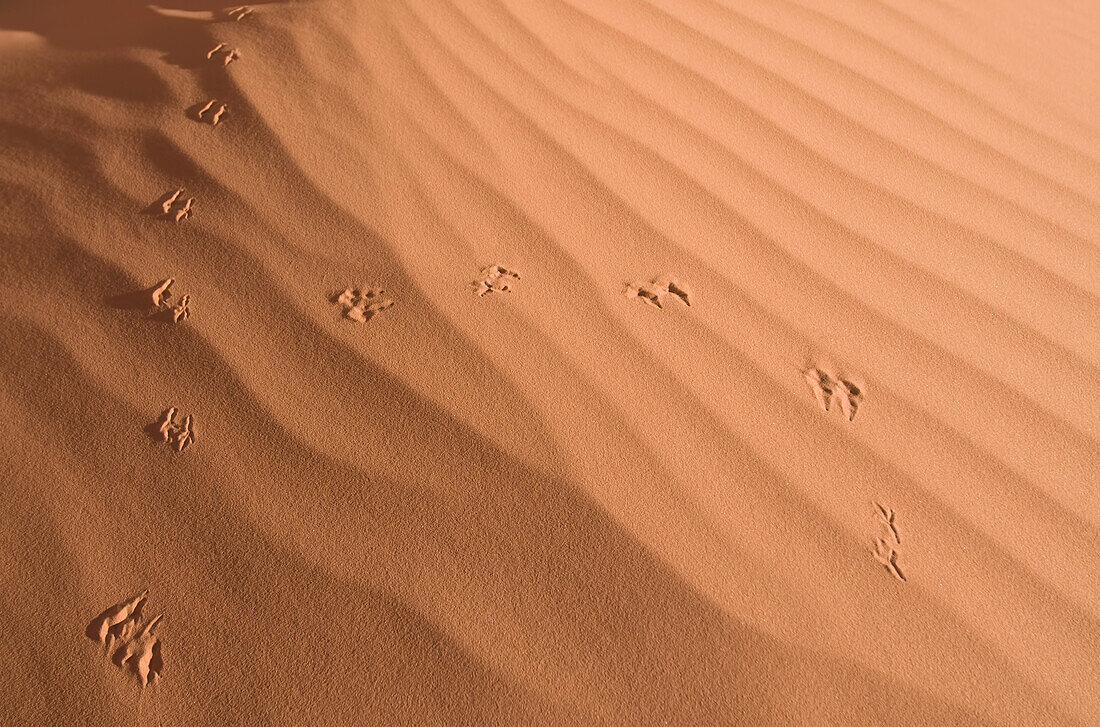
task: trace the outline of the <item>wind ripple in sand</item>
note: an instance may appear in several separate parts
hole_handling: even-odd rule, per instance
[[[389,723],[548,723],[1087,724],[1097,720],[1098,587],[1100,524],[1088,486],[1098,466],[1095,259],[1097,128],[1057,103],[1089,85],[1052,70],[1093,52],[1059,28],[1071,19],[1085,33],[1096,19],[1062,2],[1029,11],[1028,41],[1004,33],[1022,10],[954,15],[931,3],[780,3],[512,1],[267,4],[258,24],[200,22],[219,6],[199,0],[175,14],[93,0],[56,15],[31,2],[5,6],[0,22],[44,38],[4,65],[3,144],[5,336],[0,426],[19,445],[1,512],[23,583],[5,598],[37,654],[9,667],[14,721],[102,713],[97,685],[36,668],[62,650],[40,615],[81,611],[74,589],[98,572],[126,570],[203,618],[172,674],[187,723],[355,721],[367,710]],[[202,296],[203,314],[186,326],[152,327],[87,302],[169,271]],[[202,411],[212,457],[166,469],[159,448],[132,447],[134,423],[181,391]],[[377,276],[402,294],[401,316],[350,342],[332,334],[316,290]],[[470,315],[454,272],[482,259],[513,259],[525,273],[524,295]],[[668,312],[672,299],[692,308],[670,328],[610,304],[617,284],[640,270],[675,270],[706,296],[702,303],[672,280],[639,281],[626,294]],[[862,423],[842,429],[811,413],[792,364],[810,355],[847,360],[875,386],[870,408],[862,381],[819,364],[803,374],[820,408]],[[882,609],[888,581],[867,562],[864,504],[884,491],[904,515],[904,553],[895,510],[877,504],[874,558],[904,585]],[[139,226],[125,216],[161,189],[177,189],[151,211],[182,223],[193,211],[180,182],[202,192],[202,224]],[[348,288],[331,302],[360,323],[389,305],[380,290]],[[160,673],[160,647],[150,631],[121,657],[145,681]],[[212,135],[182,118],[179,99],[198,99],[190,120],[248,119]],[[151,434],[192,431],[169,409]],[[226,73],[201,61],[226,64],[239,45],[251,60]],[[165,301],[163,283],[142,293],[142,308]],[[124,601],[94,632],[126,622]],[[321,616],[330,639],[300,637]]]

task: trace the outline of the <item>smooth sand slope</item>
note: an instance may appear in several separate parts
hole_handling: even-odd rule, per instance
[[[1100,725],[1100,8],[1088,0],[311,0],[220,7],[207,0],[0,2],[0,488],[0,603],[5,615],[0,722],[18,725]]]

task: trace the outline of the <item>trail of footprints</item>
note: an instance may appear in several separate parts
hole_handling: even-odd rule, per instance
[[[88,626],[88,636],[103,644],[115,664],[134,673],[143,687],[158,680],[163,668],[162,645],[156,633],[161,617],[146,619],[142,616],[148,593],[144,593],[107,609]],[[864,390],[850,380],[819,367],[812,367],[802,372],[820,408],[827,413],[836,404],[847,420],[852,421],[864,398]],[[395,304],[379,287],[347,287],[331,296],[330,301],[341,307],[344,318],[363,324]],[[631,282],[624,285],[623,296],[661,310],[672,300],[691,308],[692,297],[686,285],[668,278],[654,278],[641,282]],[[897,562],[900,543],[894,511],[876,502],[879,532],[874,541],[873,556],[890,574],[901,581],[907,580]],[[149,428],[150,434],[180,453],[195,443],[194,415],[179,416],[177,407],[168,407]],[[146,292],[150,309],[177,323],[190,317],[190,295],[182,295],[176,303],[169,302],[173,279],[168,277]],[[472,285],[477,296],[511,292],[521,274],[494,263],[482,269]],[[160,216],[180,223],[192,217],[196,199],[180,187],[165,196],[160,204]],[[195,112],[198,120],[217,127],[229,112],[229,103],[211,98]],[[204,54],[206,59],[226,67],[242,57],[240,49],[219,42]],[[255,9],[246,5],[225,10],[226,18],[239,22],[252,14]]]
[[[108,658],[119,668],[130,672],[137,678],[142,688],[158,682],[164,667],[163,647],[157,631],[162,619],[161,615],[146,617],[144,613],[149,593],[145,591],[132,598],[109,607],[89,623],[85,635],[103,645]]]

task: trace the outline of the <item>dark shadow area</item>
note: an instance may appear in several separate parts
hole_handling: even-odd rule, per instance
[[[207,109],[208,101],[203,101],[188,106],[185,110],[185,114],[188,119],[200,123],[209,124],[209,115],[211,111]],[[206,117],[200,115],[206,109]],[[216,108],[216,104],[211,108]]]
[[[160,287],[159,283],[144,289],[109,297],[105,301],[108,306],[117,309],[133,310],[138,309],[150,309],[154,307],[153,298],[155,291]]]
[[[0,4],[0,28],[36,33],[55,46],[71,49],[94,50],[140,47],[160,50],[168,63],[178,59],[185,67],[203,60],[209,25],[236,22],[224,12],[234,4],[215,0],[168,0],[166,9],[188,13],[211,13],[208,18],[171,15],[157,10],[145,0],[81,0],[77,2],[44,2],[40,0],[7,0]],[[257,10],[241,22],[254,21],[262,16],[260,8],[267,0],[260,0],[250,4]]]
[[[163,217],[168,220],[168,211],[164,209],[166,204],[179,198],[175,189],[163,194],[154,201],[140,211],[145,215]]]
[[[98,96],[120,100],[125,102],[154,104],[168,102],[173,97],[166,83],[147,65],[138,61],[120,58],[93,60],[80,64],[71,70],[67,77],[69,81],[75,88]]]
[[[152,422],[145,426],[143,430],[149,438],[157,442],[162,442],[166,441],[164,435],[161,430],[162,423],[165,419],[173,416],[176,412],[174,408],[170,408],[163,411],[156,421]]]

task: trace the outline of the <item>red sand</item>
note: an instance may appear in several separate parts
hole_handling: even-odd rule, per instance
[[[197,0],[155,6],[140,0],[10,0],[0,5],[0,325],[6,354],[0,364],[0,601],[7,616],[0,723],[19,725],[768,725],[1100,725],[1100,10],[1092,0],[424,0],[256,2],[247,13]]]

